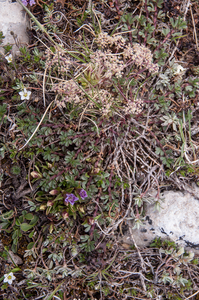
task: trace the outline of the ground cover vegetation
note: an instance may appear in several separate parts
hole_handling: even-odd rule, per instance
[[[4,46],[5,52],[0,58],[0,180],[1,214],[0,218],[1,234],[1,299],[187,299],[192,295],[196,295],[199,288],[198,267],[198,258],[176,246],[173,242],[156,239],[147,249],[138,249],[132,236],[132,246],[122,244],[121,239],[127,225],[139,229],[144,219],[144,206],[146,202],[155,203],[157,209],[161,209],[161,192],[167,189],[189,190],[189,182],[198,183],[199,170],[198,133],[199,56],[197,38],[198,17],[199,11],[198,2],[153,0],[135,1],[63,1],[19,1],[30,17],[31,25],[29,30],[30,44],[25,47],[19,47],[20,55],[13,58],[10,45]],[[154,198],[150,193],[154,188],[157,192]]]

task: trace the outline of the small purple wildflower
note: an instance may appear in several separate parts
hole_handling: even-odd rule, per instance
[[[21,0],[25,7],[26,6],[28,5],[28,2],[31,7],[33,5],[36,4],[35,0],[28,0],[30,1],[25,0]]]
[[[75,201],[80,200],[73,194],[66,194],[65,203],[69,203],[68,202],[72,205],[74,205]]]
[[[35,0],[29,0],[30,7],[31,6],[36,4]]]
[[[27,4],[27,0],[22,0],[23,5],[26,6],[27,6],[28,2]]]
[[[80,197],[84,200],[87,196],[88,198],[88,196],[85,190],[83,189],[81,189],[79,193]]]

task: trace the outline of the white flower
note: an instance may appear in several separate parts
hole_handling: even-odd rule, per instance
[[[10,55],[9,53],[9,55],[4,58],[9,62],[7,63],[11,63],[13,58],[11,53]]]
[[[174,75],[184,74],[183,73],[187,70],[181,66],[182,65],[177,64],[173,67],[175,67],[174,71]]]
[[[31,93],[31,91],[27,91],[25,87],[24,90],[24,91],[19,92],[20,97],[21,95],[21,100],[25,100],[25,99],[29,100]]]
[[[2,281],[6,283],[7,282],[10,284],[12,284],[13,280],[17,279],[16,278],[11,271],[9,274],[4,274],[4,281]]]

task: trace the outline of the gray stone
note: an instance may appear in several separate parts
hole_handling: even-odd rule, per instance
[[[191,248],[196,250],[194,252],[198,253],[199,247],[199,202],[198,198],[199,192],[199,187],[196,186],[189,191],[191,192],[185,192],[167,191],[163,193],[164,200],[161,204],[161,208],[160,211],[155,210],[154,204],[147,204],[145,210],[145,217],[144,226],[142,226],[138,229],[133,229],[132,232],[135,241],[138,246],[142,247],[149,246],[155,237],[160,237],[163,239],[168,239],[173,241],[180,246],[187,248]],[[132,237],[127,235],[124,241],[130,243]],[[129,222],[130,226],[133,227],[133,223]]]
[[[0,31],[2,31],[5,37],[3,40],[3,45],[9,44],[13,45],[12,54],[17,54],[18,52],[19,47],[23,46],[27,44],[28,44],[28,36],[26,30],[26,29],[29,25],[29,23],[27,15],[20,4],[16,2],[12,2],[7,0],[0,0]],[[0,52],[4,54],[4,49],[0,46]]]
[[[16,265],[20,265],[24,263],[23,262],[21,258],[17,255],[15,254],[11,251],[9,251],[9,255],[11,256],[8,256],[8,261],[9,263],[13,263],[13,261]]]

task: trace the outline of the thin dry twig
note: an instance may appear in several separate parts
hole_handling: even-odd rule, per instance
[[[192,4],[190,5],[190,9],[192,20],[194,31],[195,40],[196,44],[197,51],[199,51],[198,44],[198,42],[196,30],[194,16],[193,18]]]

